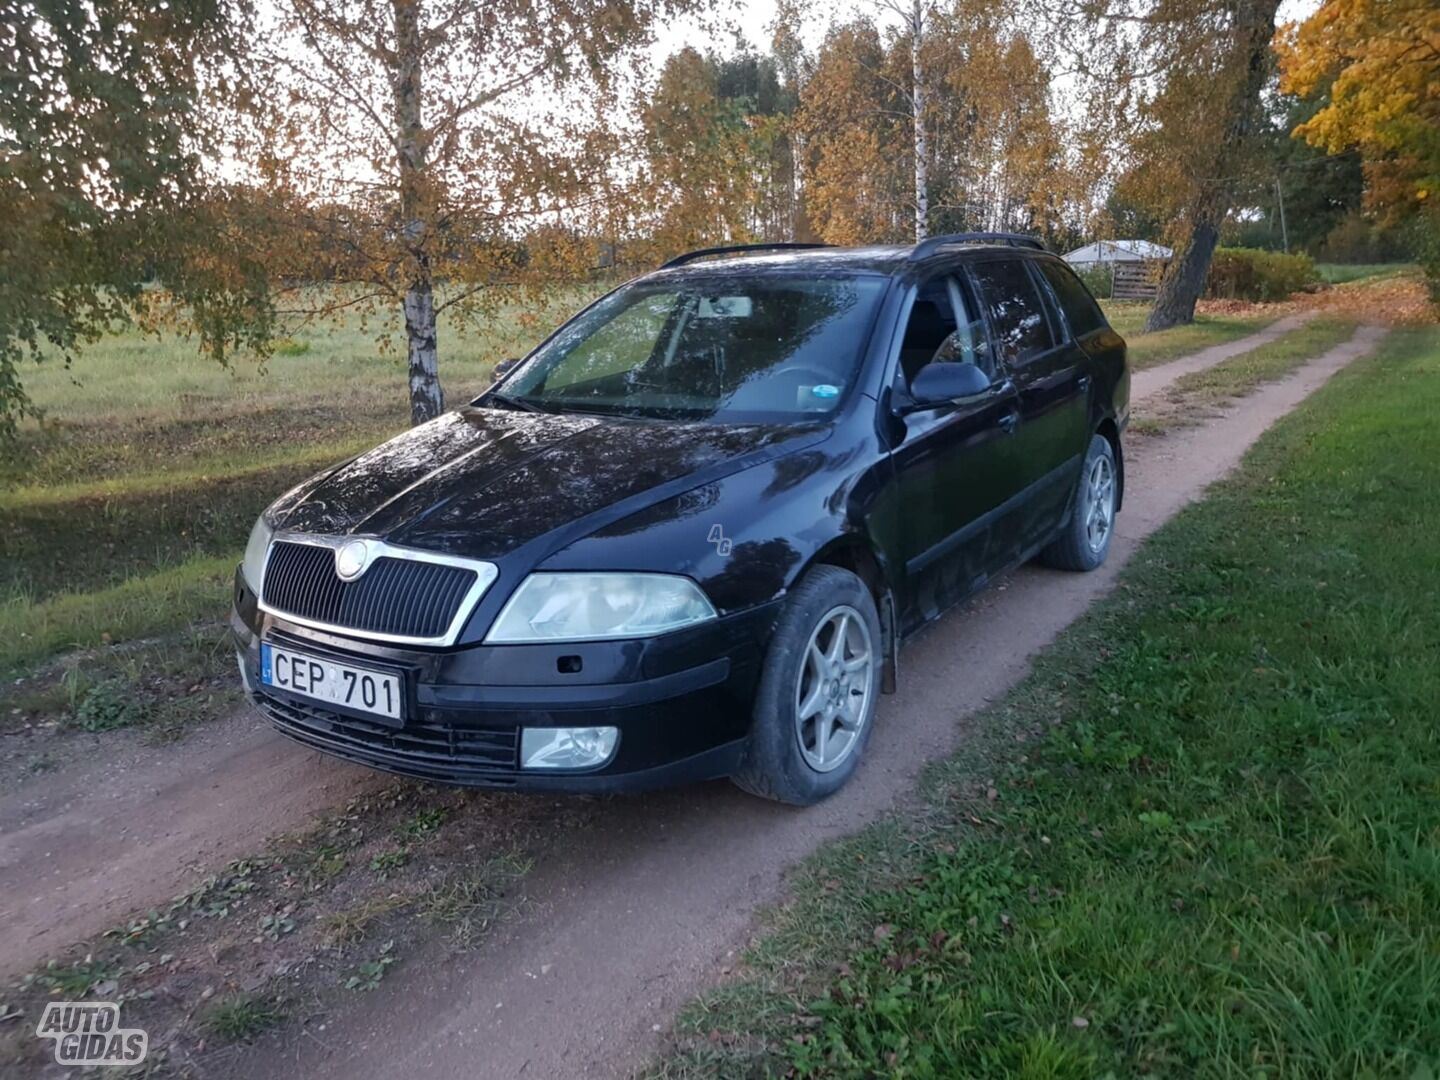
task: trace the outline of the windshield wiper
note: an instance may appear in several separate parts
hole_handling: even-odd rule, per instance
[[[543,413],[548,411],[533,403],[493,390],[488,396],[493,400],[507,407],[520,411]]]

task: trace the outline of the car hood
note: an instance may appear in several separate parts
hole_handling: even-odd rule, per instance
[[[698,423],[655,423],[589,416],[529,413],[465,407],[414,429],[297,487],[272,506],[271,517],[278,529],[321,534],[377,536],[396,544],[479,558],[498,558],[538,540],[551,551],[661,500],[824,439],[828,429],[814,425],[725,425]]]

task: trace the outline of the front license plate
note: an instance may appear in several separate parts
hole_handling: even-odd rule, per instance
[[[396,723],[401,721],[402,686],[399,676],[311,655],[261,642],[261,683],[298,695],[380,717]]]

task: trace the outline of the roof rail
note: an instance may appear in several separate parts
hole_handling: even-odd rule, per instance
[[[712,247],[694,250],[675,257],[663,263],[660,269],[666,269],[684,265],[702,258],[727,254],[775,250],[799,250],[823,248],[833,246],[825,243],[776,242],[772,243],[743,244]]]
[[[911,261],[916,261],[932,254],[944,246],[962,243],[988,243],[1045,250],[1043,242],[1037,237],[1025,234],[1002,232],[966,232],[929,237],[916,244],[910,256]]]

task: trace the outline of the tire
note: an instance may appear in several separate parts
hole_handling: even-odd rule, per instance
[[[879,694],[884,654],[879,616],[869,589],[855,574],[838,567],[820,564],[809,570],[788,597],[771,637],[755,702],[751,730],[741,765],[732,778],[735,785],[756,796],[798,806],[809,806],[837,792],[855,771],[869,739]],[[838,668],[835,639],[844,631]],[[859,668],[862,649],[869,662]]]
[[[1078,481],[1070,519],[1053,542],[1041,552],[1039,561],[1054,568],[1073,571],[1091,571],[1104,564],[1113,538],[1116,505],[1118,473],[1114,450],[1107,438],[1097,434],[1092,437]]]

